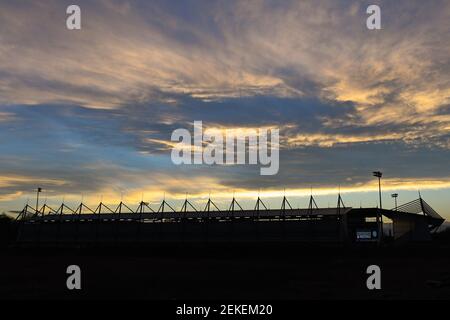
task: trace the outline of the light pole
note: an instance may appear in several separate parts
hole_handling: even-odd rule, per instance
[[[37,193],[36,206],[36,213],[37,215],[39,208],[38,210],[39,202],[39,193],[42,192],[42,188],[38,187],[37,189]]]
[[[373,177],[374,176],[378,178],[379,186],[379,199],[380,209],[382,209],[382,205],[381,188],[381,182],[382,172],[378,171],[374,171],[373,173]]]
[[[395,193],[390,195],[392,196],[390,197],[394,198],[395,204],[395,211],[397,211],[397,203],[398,193]]]
[[[381,182],[382,172],[378,171],[374,171],[373,174],[373,176],[378,178],[379,192],[379,198],[380,210],[378,210],[377,218],[379,227],[378,241],[381,242],[381,239],[383,231],[383,226],[381,210],[382,210],[382,203],[381,186]]]
[[[391,197],[394,198],[395,202],[395,211],[398,211],[398,207],[397,203],[398,193],[391,194]],[[393,220],[392,225],[392,233],[395,240],[395,228],[394,230],[395,224]]]

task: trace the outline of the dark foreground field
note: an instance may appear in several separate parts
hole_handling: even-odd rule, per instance
[[[248,246],[236,245],[194,247],[172,246],[153,248],[117,248],[79,249],[74,248],[46,249],[23,249],[12,248],[2,249],[0,255],[0,297],[14,299],[36,298],[41,299],[169,299],[173,300],[194,299],[230,300],[241,299],[396,299],[450,299],[450,247],[436,244],[412,247],[394,248],[368,248],[350,249],[325,247],[321,248],[289,244]],[[80,266],[82,273],[82,290],[70,292],[66,287],[66,267],[74,264]],[[366,267],[372,264],[380,265],[382,290],[369,291],[366,286]]]

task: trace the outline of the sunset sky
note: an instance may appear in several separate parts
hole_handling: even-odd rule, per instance
[[[36,187],[43,187],[42,202],[76,204],[82,201],[93,205],[101,199],[108,203],[123,201],[136,205],[142,199],[155,204],[164,197],[178,208],[187,193],[200,208],[209,196],[225,209],[233,195],[246,207],[251,207],[259,193],[272,208],[279,207],[284,193],[295,207],[306,207],[311,189],[320,207],[335,206],[338,185],[347,206],[377,206],[377,182],[371,173],[375,170],[383,171],[383,207],[393,208],[392,192],[399,192],[399,204],[416,199],[419,190],[426,201],[448,220],[450,213],[450,1],[232,1],[228,0],[152,1],[14,1],[0,0],[0,212],[21,209],[28,201],[34,206]],[[277,175],[261,177],[258,165],[174,165],[171,160],[170,136],[177,127],[191,129],[195,120],[201,120],[206,128],[252,129],[275,127],[280,128],[280,168]],[[72,3],[81,7],[82,30],[67,30],[66,9]],[[381,6],[381,30],[367,30],[366,9],[371,3]]]

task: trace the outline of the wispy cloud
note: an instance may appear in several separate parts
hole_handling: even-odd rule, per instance
[[[366,173],[375,168],[383,169],[396,181],[395,188],[408,188],[415,180],[427,186],[448,187],[450,142],[450,7],[447,1],[378,1],[382,8],[382,30],[374,32],[365,29],[365,1],[164,1],[87,1],[77,1],[82,9],[82,31],[69,31],[65,27],[67,1],[0,2],[0,175],[4,184],[0,196],[7,200],[22,196],[38,184],[47,185],[55,197],[64,194],[74,197],[87,192],[117,195],[118,190],[130,190],[135,199],[144,189],[153,194],[165,191],[177,197],[191,186],[200,195],[212,190],[219,194],[238,189],[247,194],[260,187],[273,193],[283,187],[300,192],[312,184],[319,190],[330,190],[339,183],[349,190],[370,190]],[[280,127],[280,175],[262,178],[252,167],[174,167],[169,159],[170,135],[175,128],[191,128],[193,120],[202,120],[209,129]]]

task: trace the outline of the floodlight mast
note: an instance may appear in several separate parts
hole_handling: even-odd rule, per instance
[[[36,206],[36,208],[35,213],[38,214],[39,210],[38,208],[39,204],[39,195],[42,191],[42,188],[40,187],[38,187],[37,190]]]
[[[381,211],[382,209],[382,202],[381,183],[381,179],[382,175],[383,175],[381,171],[374,171],[373,174],[373,176],[378,178],[379,194],[379,205],[380,207],[378,211],[377,212],[377,221],[379,230],[378,231],[378,241],[381,242],[382,235],[383,231],[383,224]]]
[[[395,193],[390,195],[392,196],[390,197],[394,198],[395,204],[395,211],[398,211],[398,207],[397,203],[398,193]]]

